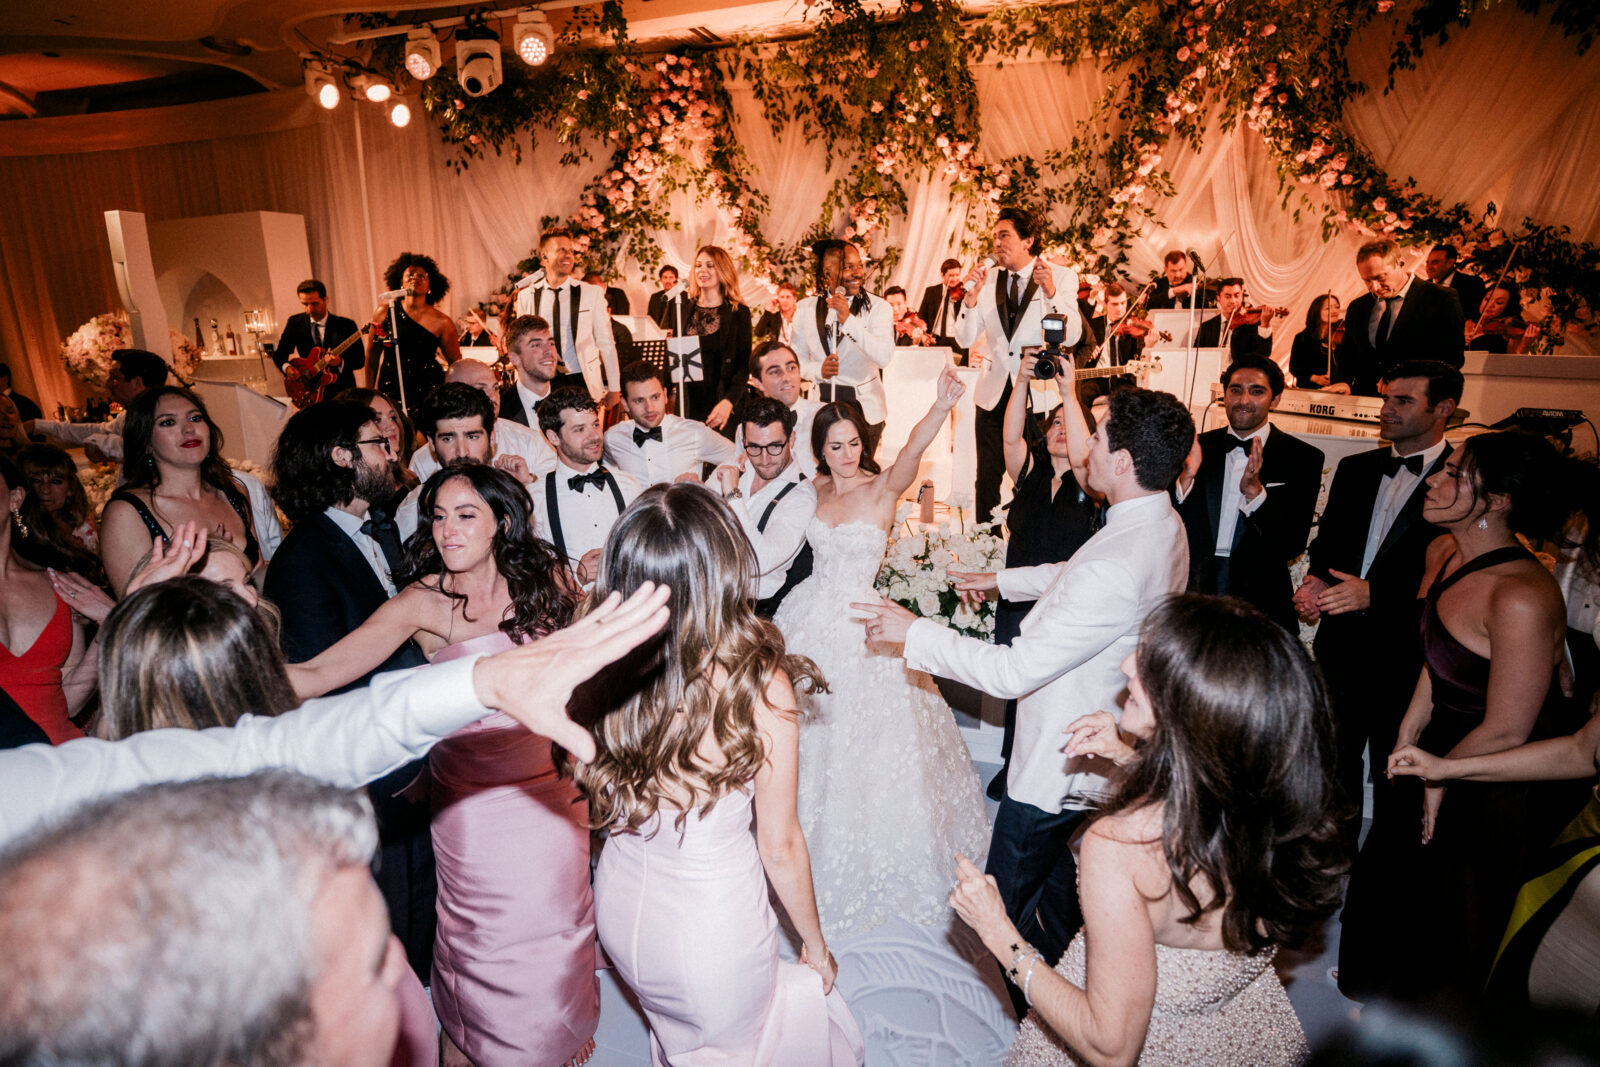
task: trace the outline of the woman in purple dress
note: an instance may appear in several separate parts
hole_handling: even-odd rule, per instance
[[[438,928],[431,988],[434,1006],[445,1032],[444,1062],[476,1065],[581,1064],[592,1054],[599,1007],[594,948],[594,905],[589,879],[588,810],[572,781],[557,774],[549,742],[497,713],[445,739],[430,754],[432,834],[438,869]],[[437,471],[422,488],[418,515],[429,518],[407,544],[406,585],[362,626],[310,662],[289,667],[297,692],[303,697],[337,687],[373,669],[405,640],[415,639],[432,661],[497,652],[567,624],[577,597],[561,554],[533,534],[528,493],[509,474],[477,463]]]

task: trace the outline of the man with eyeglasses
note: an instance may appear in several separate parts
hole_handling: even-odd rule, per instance
[[[755,548],[759,571],[756,611],[770,619],[789,591],[811,573],[811,553],[804,536],[817,507],[816,491],[792,456],[796,419],[795,412],[770,396],[747,400],[741,412],[739,432],[743,443],[742,470],[735,466],[718,467],[713,482],[732,508]]]
[[[391,446],[379,428],[373,408],[350,401],[322,401],[293,414],[282,428],[273,457],[273,498],[294,525],[269,564],[263,591],[282,613],[280,644],[290,663],[310,660],[358,628],[396,592],[393,576],[401,566],[400,541],[392,519],[372,505],[393,498],[397,490]],[[422,981],[429,981],[434,933],[435,875],[426,802],[414,804],[400,793],[426,766],[417,760],[369,786],[380,830],[380,846],[375,875],[388,907],[392,929],[405,946],[409,962]],[[413,668],[427,662],[418,647],[408,639],[374,671],[334,692],[344,692],[365,687],[377,673]]]
[[[751,378],[762,394],[778,402],[795,415],[791,451],[800,471],[806,478],[815,478],[816,462],[811,442],[811,429],[816,413],[823,405],[821,401],[801,396],[802,375],[797,355],[784,341],[772,340],[757,345],[751,357]],[[738,449],[743,447],[742,427],[735,433],[735,444]]]

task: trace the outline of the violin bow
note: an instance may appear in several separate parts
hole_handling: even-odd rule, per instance
[[[1120,315],[1115,323],[1108,323],[1105,336],[1100,346],[1097,350],[1093,363],[1098,366],[1109,352],[1112,339],[1115,335],[1115,331],[1122,321],[1131,315],[1144,299],[1156,283],[1153,279],[1144,287],[1134,299],[1129,302],[1124,312]]]
[[[1495,282],[1485,293],[1490,293],[1501,286],[1518,251],[1523,239],[1519,237],[1513,244],[1512,249]],[[1480,307],[1480,315],[1474,327],[1474,334],[1475,338],[1481,331],[1483,324],[1487,317],[1487,311]]]

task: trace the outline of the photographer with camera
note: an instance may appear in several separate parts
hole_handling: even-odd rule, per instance
[[[1041,226],[1038,217],[1018,207],[1000,211],[992,233],[991,259],[972,268],[964,283],[968,290],[955,324],[955,339],[970,350],[982,340],[981,350],[985,358],[974,393],[976,461],[975,509],[978,523],[988,523],[1000,498],[1000,483],[1004,467],[1002,432],[1003,417],[1020,365],[1023,347],[1042,343],[1042,319],[1052,312],[1062,317],[1064,332],[1060,343],[1071,347],[1082,333],[1082,321],[1077,305],[1078,278],[1074,270],[1048,262],[1036,254]]]

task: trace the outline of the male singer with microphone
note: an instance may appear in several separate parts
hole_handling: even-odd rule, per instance
[[[822,240],[812,246],[820,295],[806,298],[796,305],[791,343],[804,377],[817,384],[812,396],[823,403],[853,403],[860,409],[867,424],[868,439],[864,444],[868,456],[875,451],[886,420],[885,392],[880,373],[895,355],[893,312],[887,301],[864,291],[865,266],[859,248],[840,240]]]
[[[1002,437],[1003,416],[1018,372],[1023,347],[1043,345],[1042,320],[1046,314],[1057,313],[1066,320],[1065,347],[1071,348],[1082,335],[1082,320],[1077,305],[1078,279],[1073,271],[1036,256],[1040,222],[1031,212],[1014,207],[1001,210],[992,233],[992,259],[974,267],[965,280],[967,292],[955,325],[956,341],[970,350],[983,337],[985,358],[975,392],[976,481],[975,502],[977,522],[988,523],[1000,500],[1000,483],[1004,468]],[[993,283],[987,285],[992,266],[998,266]]]

